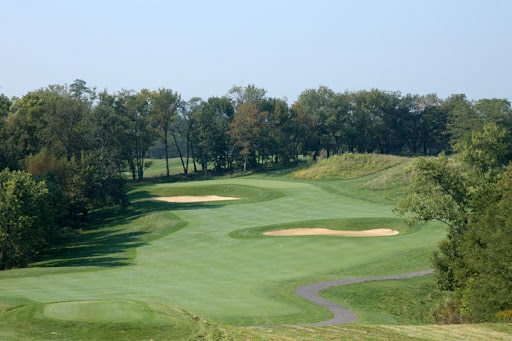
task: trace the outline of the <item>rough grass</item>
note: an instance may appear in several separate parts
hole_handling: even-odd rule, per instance
[[[408,162],[407,158],[389,155],[371,154],[357,154],[347,153],[340,155],[336,155],[329,158],[319,160],[310,167],[293,172],[290,176],[294,179],[312,180],[345,179],[349,179],[358,178],[373,174],[403,163]]]
[[[417,325],[434,323],[432,311],[433,307],[443,296],[436,288],[433,275],[414,278],[395,281],[366,282],[355,285],[347,285],[328,289],[321,293],[322,297],[359,312],[357,324],[384,324]]]
[[[512,324],[477,324],[475,325],[425,325],[421,326],[401,325],[363,325],[359,326],[351,325],[344,325],[325,327],[307,327],[279,326],[270,328],[261,332],[255,331],[259,336],[265,336],[264,340],[285,340],[289,341],[296,340],[312,341],[339,340],[396,341],[407,341],[411,340],[422,341],[480,341],[484,340],[505,341],[511,339],[512,331]]]

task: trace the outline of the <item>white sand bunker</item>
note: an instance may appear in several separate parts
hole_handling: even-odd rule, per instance
[[[399,234],[399,232],[395,230],[383,228],[366,230],[356,231],[333,230],[324,228],[295,228],[291,229],[277,230],[264,232],[264,235],[273,236],[305,236],[322,235],[335,236],[356,237],[360,237],[391,236]]]
[[[219,201],[234,200],[238,200],[241,198],[231,197],[226,197],[214,195],[207,195],[203,196],[183,196],[161,197],[155,197],[154,199],[167,202],[174,203],[189,203],[204,202]]]

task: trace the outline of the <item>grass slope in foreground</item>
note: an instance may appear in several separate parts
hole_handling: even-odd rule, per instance
[[[258,176],[187,183],[142,185],[131,190],[133,205],[125,210],[103,212],[75,244],[47,259],[36,268],[0,272],[0,338],[5,339],[212,339],[262,340],[356,338],[391,339],[418,334],[423,326],[379,325],[359,325],[312,328],[295,327],[241,328],[236,326],[297,324],[321,321],[330,317],[327,311],[298,297],[294,292],[297,287],[314,282],[349,277],[374,276],[411,272],[428,268],[430,255],[445,232],[440,226],[410,229],[400,224],[391,214],[392,202],[386,189],[374,190],[364,186],[387,170],[378,170],[360,178],[309,181],[275,177]],[[376,226],[380,223],[399,229],[402,233],[394,237],[351,238],[318,236],[304,237],[270,237],[261,235],[264,230],[316,224],[342,229],[364,228],[365,224]],[[225,202],[184,204],[166,203],[153,200],[153,196],[168,196],[185,194],[238,196],[240,200]],[[363,323],[412,323],[408,321],[372,321],[366,304],[353,304]],[[493,328],[508,332],[507,326],[483,326],[484,334]]]

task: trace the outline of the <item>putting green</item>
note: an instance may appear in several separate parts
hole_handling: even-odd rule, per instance
[[[44,309],[44,316],[54,319],[73,321],[100,322],[114,322],[112,323],[126,322],[147,321],[153,319],[153,313],[147,305],[142,303],[132,301],[110,300],[102,301],[83,301],[61,302],[46,305]]]

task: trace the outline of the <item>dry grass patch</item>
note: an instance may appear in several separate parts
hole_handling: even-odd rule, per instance
[[[336,155],[326,159],[320,159],[308,168],[296,171],[290,176],[295,179],[314,180],[337,179],[350,179],[357,178],[377,173],[403,163],[408,159],[399,156],[375,154],[357,154],[347,153],[342,155]]]

